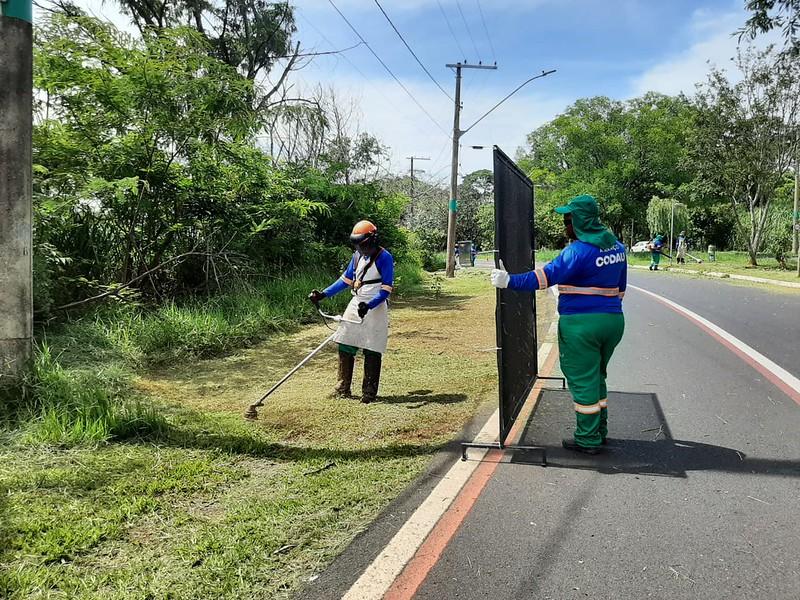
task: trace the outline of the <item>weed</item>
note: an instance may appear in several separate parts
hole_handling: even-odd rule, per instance
[[[8,416],[6,426],[21,425],[24,441],[61,445],[102,442],[113,438],[122,439],[134,436],[144,437],[156,435],[165,428],[166,421],[148,402],[130,397],[127,373],[114,365],[95,371],[84,369],[66,369],[56,360],[48,344],[42,343],[36,348],[35,357],[31,370],[14,390],[15,402],[6,402]]]

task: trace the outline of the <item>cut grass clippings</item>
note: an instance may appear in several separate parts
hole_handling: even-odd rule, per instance
[[[496,402],[496,365],[494,323],[494,293],[484,273],[462,270],[454,281],[432,276],[426,294],[392,304],[390,349],[385,357],[380,401],[369,405],[327,397],[335,382],[336,350],[329,348],[300,371],[259,409],[260,420],[246,423],[242,411],[330,332],[322,324],[275,336],[251,349],[210,360],[195,359],[148,371],[133,382],[141,396],[149,398],[164,419],[164,427],[146,439],[66,448],[25,444],[20,434],[7,433],[0,454],[0,598],[283,598],[319,572],[411,482],[422,473],[434,454],[455,437],[480,408]],[[541,295],[539,307],[544,327],[553,311],[551,296]],[[361,357],[353,386],[359,390]]]

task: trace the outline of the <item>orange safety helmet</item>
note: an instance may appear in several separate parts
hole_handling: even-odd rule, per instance
[[[363,220],[355,224],[350,235],[350,242],[355,245],[368,247],[377,245],[377,241],[378,231],[376,226],[371,221]]]

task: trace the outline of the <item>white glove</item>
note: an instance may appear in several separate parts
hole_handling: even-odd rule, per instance
[[[509,273],[505,269],[501,259],[499,262],[500,268],[498,269],[493,269],[490,277],[492,285],[497,288],[504,289],[508,287],[510,281],[510,277]]]

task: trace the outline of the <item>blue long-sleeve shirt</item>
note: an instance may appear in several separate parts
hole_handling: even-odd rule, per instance
[[[366,303],[371,310],[387,300],[390,295],[393,288],[394,266],[394,260],[391,254],[387,250],[383,249],[375,260],[375,264],[381,275],[381,287],[377,294]],[[351,287],[356,277],[357,260],[360,260],[360,254],[354,254],[348,266],[340,278],[322,292],[327,296],[333,296]]]
[[[558,311],[561,315],[591,313],[622,313],[622,301],[627,285],[627,264],[624,246],[619,242],[612,248],[603,250],[591,244],[575,240],[561,252],[557,257],[543,267],[527,273],[510,275],[509,289],[528,291],[544,289],[553,285],[558,285],[559,293]]]

